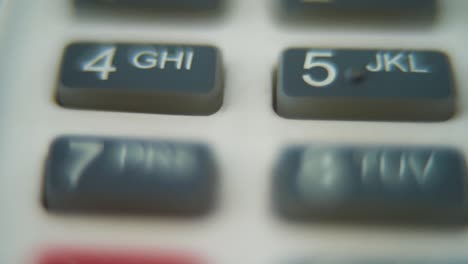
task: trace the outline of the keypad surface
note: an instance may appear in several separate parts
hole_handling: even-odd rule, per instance
[[[370,219],[352,219],[349,214],[319,220],[317,211],[310,212],[313,195],[308,197],[307,216],[295,221],[278,212],[273,199],[277,193],[274,188],[275,171],[285,150],[292,146],[303,147],[326,146],[362,148],[451,150],[465,159],[468,153],[467,133],[468,129],[468,64],[466,20],[468,0],[438,0],[436,12],[404,8],[364,9],[341,8],[338,12],[312,7],[304,15],[292,12],[286,17],[277,12],[286,10],[279,0],[226,0],[223,8],[205,13],[203,8],[162,8],[129,1],[123,5],[109,1],[80,6],[81,0],[3,0],[0,13],[0,174],[2,178],[0,185],[0,263],[38,264],[44,248],[92,248],[100,256],[108,252],[148,252],[156,254],[190,252],[207,260],[202,263],[297,263],[297,259],[327,264],[322,258],[337,256],[343,260],[332,264],[365,263],[402,264],[416,262],[436,264],[465,259],[468,245],[466,225],[425,225],[421,220],[426,210],[409,211],[416,221],[402,220],[402,211],[383,210],[387,224],[372,218],[374,211],[363,208],[357,216],[367,215]],[[111,196],[115,189],[107,188],[102,191],[112,201],[94,212],[86,207],[63,210],[71,201],[68,197],[56,201],[59,206],[54,210],[45,200],[51,149],[57,141],[67,135],[79,138],[107,140],[102,153],[118,147],[134,154],[123,173],[110,173],[103,168],[96,176],[92,167],[116,162],[107,154],[100,155],[80,178],[77,187],[90,187],[86,183],[105,182],[113,175],[123,189],[132,185],[125,181],[133,174],[135,183],[147,183],[143,189],[157,189],[162,184],[155,179],[148,184],[146,176],[162,175],[141,173],[141,167],[154,151],[110,143],[116,140],[178,144],[201,144],[209,148],[216,162],[218,181],[213,207],[202,217],[190,217],[160,212],[167,204],[157,198],[153,204],[139,199],[148,192],[131,194],[138,203],[127,203],[125,209]],[[406,56],[386,59],[394,75],[410,77],[410,53],[426,52],[423,57],[432,58],[434,51],[448,63],[452,85],[434,86],[440,79],[424,83],[428,91],[447,91],[450,97],[434,97],[434,102],[419,89],[416,95],[423,98],[423,102],[410,97],[409,111],[403,114],[403,98],[389,100],[391,116],[382,116],[382,104],[375,103],[375,116],[369,116],[367,101],[348,107],[349,111],[339,111],[328,103],[316,108],[317,101],[308,103],[306,109],[331,111],[335,116],[293,117],[280,114],[276,94],[282,53],[292,48],[303,49],[294,71],[299,81],[306,75],[317,81],[323,81],[327,71],[321,67],[303,68],[317,62],[334,63],[338,68],[337,76],[367,83],[360,70],[343,68],[340,57],[316,57],[306,66],[306,51],[367,51],[373,52],[358,56],[364,66],[385,59],[385,52],[392,52],[391,57],[406,51]],[[159,66],[145,70],[135,69],[124,53],[125,45],[155,48],[158,56],[152,53],[137,62],[151,64],[163,56],[159,48],[169,47],[168,59],[178,55],[172,48],[215,48],[220,62],[215,68],[222,72],[222,102],[216,97],[207,97],[203,109],[194,109],[194,94],[181,98],[164,97],[160,89],[172,90],[175,86],[147,86],[126,72],[138,72],[138,78],[159,78],[163,72]],[[100,45],[105,48],[117,47],[113,61],[106,66],[105,59],[91,63],[101,53],[91,52],[85,61],[88,71],[74,70],[84,76],[79,82],[107,83],[98,77],[108,69],[108,82],[117,77],[121,78],[108,95],[97,98],[81,85],[76,87],[81,97],[74,106],[60,100],[61,79],[66,49],[74,44]],[[459,199],[448,199],[445,192],[440,192],[447,206],[441,210],[437,203],[429,203],[431,211],[443,220],[458,220],[459,209],[447,207]],[[376,94],[383,87],[412,90],[406,83],[387,81],[373,85]],[[414,168],[407,159],[400,159],[400,165],[391,167],[410,172],[403,180],[413,179]],[[429,69],[433,61],[420,61],[418,55],[412,68],[416,72]],[[83,153],[76,149],[54,157],[70,161]],[[115,98],[114,88],[119,85],[131,95]],[[175,72],[178,62],[166,60],[165,70]],[[82,199],[84,193],[63,192],[57,194]],[[180,92],[200,87],[193,81]],[[139,92],[147,88],[155,92],[144,96]],[[447,173],[443,180],[454,180],[455,174]],[[163,108],[169,104],[184,112]],[[458,198],[462,190],[454,190],[451,195]],[[181,75],[170,81],[185,82]],[[367,110],[357,113],[352,111],[355,107]],[[348,212],[356,207],[343,205]],[[95,85],[91,90],[106,89]],[[135,104],[121,106],[128,100]],[[368,76],[385,73],[368,72]],[[58,175],[69,175],[67,169]]]

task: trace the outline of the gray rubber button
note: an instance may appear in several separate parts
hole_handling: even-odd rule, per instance
[[[68,46],[65,52],[59,81],[58,96],[58,102],[65,107],[125,111],[171,114],[198,115],[207,115],[215,113],[222,106],[223,92],[221,55],[218,49],[208,46],[164,45],[116,44],[76,43]]]
[[[60,137],[52,144],[47,165],[45,180],[45,204],[48,209],[54,211],[70,211],[135,213],[196,215],[207,212],[213,203],[216,173],[213,155],[208,147],[199,144],[129,139],[89,137]]]
[[[93,1],[111,4],[131,6],[155,7],[172,8],[180,8],[187,9],[185,8],[198,9],[202,9],[213,8],[218,7],[222,0],[86,0],[89,2]]]
[[[399,256],[389,257],[372,257],[368,258],[360,257],[342,256],[344,257],[305,257],[294,259],[288,262],[292,264],[466,264],[468,261],[468,259],[461,257],[403,257]]]
[[[287,118],[310,119],[380,120],[421,121],[440,121],[449,119],[455,113],[455,93],[451,67],[448,57],[442,53],[434,51],[382,50],[353,50],[339,49],[335,50],[294,48],[285,51],[281,57],[278,71],[275,97],[277,114]]]
[[[464,157],[457,151],[447,148],[403,147],[366,147],[314,145],[310,146],[293,146],[283,152],[275,170],[274,181],[274,198],[276,209],[282,216],[291,219],[302,220],[326,218],[359,220],[363,219],[378,220],[415,220],[420,222],[461,223],[465,218],[466,206],[465,199],[466,173]]]
[[[434,8],[436,1],[434,0],[360,0],[280,0],[285,8],[292,11],[298,11],[306,9],[312,9],[357,10],[361,11],[366,10],[381,10],[386,11],[390,10],[411,11],[419,10],[423,9]]]

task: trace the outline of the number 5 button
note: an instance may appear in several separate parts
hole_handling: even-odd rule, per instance
[[[200,115],[207,115],[215,113],[222,106],[223,94],[221,56],[218,49],[210,46],[183,45],[135,44],[109,44],[87,43],[75,43],[68,46],[64,55],[57,96],[58,103],[65,107],[119,111],[143,112],[167,114]]]
[[[275,108],[278,114],[286,118],[307,119],[380,120],[421,121],[440,121],[449,119],[454,113],[455,109],[454,97],[454,85],[449,59],[443,53],[432,51],[386,50],[349,50],[301,49],[289,49],[282,54],[277,76]]]

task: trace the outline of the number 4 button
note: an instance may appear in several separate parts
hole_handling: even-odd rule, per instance
[[[73,43],[66,48],[63,58],[57,94],[57,100],[60,105],[71,108],[168,114],[183,115],[211,115],[220,109],[223,101],[223,81],[221,53],[216,47],[195,45],[140,44],[120,43]]]
[[[93,58],[88,62],[83,65],[83,71],[88,72],[94,72],[98,73],[98,75],[99,79],[104,80],[108,80],[109,78],[109,74],[118,70],[112,65],[116,50],[116,47],[111,47],[97,54],[95,58]]]

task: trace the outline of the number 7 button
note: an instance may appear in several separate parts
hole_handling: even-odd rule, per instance
[[[196,216],[206,213],[212,207],[214,199],[217,174],[214,158],[209,147],[198,143],[174,142],[149,140],[145,139],[133,139],[69,136],[64,136],[55,140],[51,147],[46,169],[44,189],[44,204],[50,211],[81,212],[115,212]]]
[[[287,118],[306,119],[378,120],[411,121],[441,121],[449,119],[454,114],[455,108],[454,84],[450,65],[448,57],[441,52],[431,51],[387,50],[348,50],[338,49],[334,50],[316,49],[289,49],[282,54],[278,71],[276,87],[276,110],[279,115]]]

